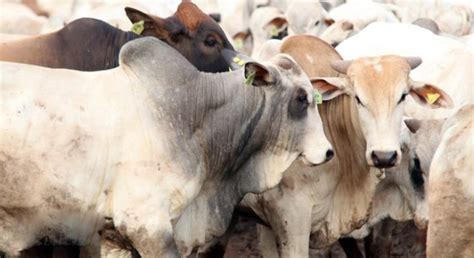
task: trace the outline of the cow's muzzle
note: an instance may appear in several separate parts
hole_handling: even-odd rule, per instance
[[[243,67],[246,63],[254,61],[253,59],[241,53],[231,50],[227,49],[223,49],[221,53],[228,65],[230,70],[237,70]]]

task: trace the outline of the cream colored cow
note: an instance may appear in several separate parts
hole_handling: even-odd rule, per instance
[[[474,103],[462,108],[451,118],[444,123],[442,130],[443,134],[440,145],[436,151],[430,166],[428,193],[428,214],[429,222],[427,242],[427,257],[474,257],[474,223],[473,219],[474,209],[474,161],[473,157],[474,149]]]

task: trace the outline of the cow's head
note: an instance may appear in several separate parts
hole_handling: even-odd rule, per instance
[[[251,15],[249,23],[250,31],[252,35],[253,43],[253,52],[258,51],[264,42],[270,39],[282,39],[288,35],[288,22],[286,18],[282,12],[278,8],[271,6],[257,8]]]
[[[311,84],[307,76],[295,61],[287,55],[279,54],[263,64],[252,62],[246,63],[244,67],[246,77],[249,84],[263,89],[269,101],[267,103],[269,113],[264,124],[269,125],[264,133],[266,139],[271,139],[271,143],[265,153],[272,153],[274,157],[284,157],[283,159],[273,158],[269,164],[264,165],[262,169],[267,170],[271,167],[276,171],[287,168],[295,158],[299,158],[305,165],[314,166],[324,163],[334,156],[331,146],[324,133],[320,116],[317,109],[317,104],[320,99]],[[281,178],[267,175],[260,181],[265,181],[267,186],[275,185]]]
[[[334,20],[330,18],[319,1],[297,2],[296,1],[290,3],[285,13],[286,18],[287,17],[289,25],[293,33],[298,34],[307,34],[317,36],[321,35],[330,25],[334,23]]]
[[[342,94],[346,94],[353,97],[356,103],[361,127],[367,142],[366,157],[368,164],[380,168],[388,168],[398,165],[401,160],[401,155],[399,139],[405,98],[409,95],[416,100],[419,104],[433,108],[448,107],[452,106],[452,100],[444,91],[432,85],[413,81],[409,76],[410,70],[416,68],[421,62],[421,58],[406,58],[398,56],[383,56],[377,57],[360,58],[352,61],[338,61],[330,64],[335,70],[348,76],[341,78],[321,78],[313,80],[313,84],[321,91],[324,100],[328,100]]]
[[[141,35],[146,36],[154,36],[166,42],[171,46],[176,49],[192,63],[198,70],[206,72],[221,72],[228,71],[228,64],[221,54],[223,49],[228,49],[233,50],[233,48],[220,27],[212,18],[201,11],[197,6],[190,2],[182,2],[178,7],[176,13],[166,19],[144,13],[140,11],[129,7],[125,8],[126,13],[133,24],[142,21],[144,22],[144,28]]]
[[[435,120],[428,120],[406,119],[404,122],[409,133],[404,132],[402,135],[408,134],[410,137],[405,137],[404,142],[407,150],[406,157],[408,161],[406,166],[401,166],[398,172],[407,173],[409,186],[408,189],[409,202],[413,206],[415,225],[420,228],[426,228],[428,220],[427,201],[426,202],[430,164],[434,154],[441,140],[442,134],[442,127],[445,119]]]

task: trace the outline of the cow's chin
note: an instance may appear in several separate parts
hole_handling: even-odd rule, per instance
[[[302,152],[298,157],[298,159],[302,161],[304,165],[311,167],[314,167],[322,164],[328,161],[329,160],[323,159],[323,160],[318,162],[318,161],[309,160]]]

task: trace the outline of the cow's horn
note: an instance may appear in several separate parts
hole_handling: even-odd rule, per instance
[[[334,61],[330,64],[333,69],[340,73],[345,74],[347,73],[348,68],[350,65],[352,61],[350,60],[343,60],[341,61]]]
[[[415,69],[417,67],[422,63],[422,59],[419,57],[406,57],[406,59],[411,69]]]

